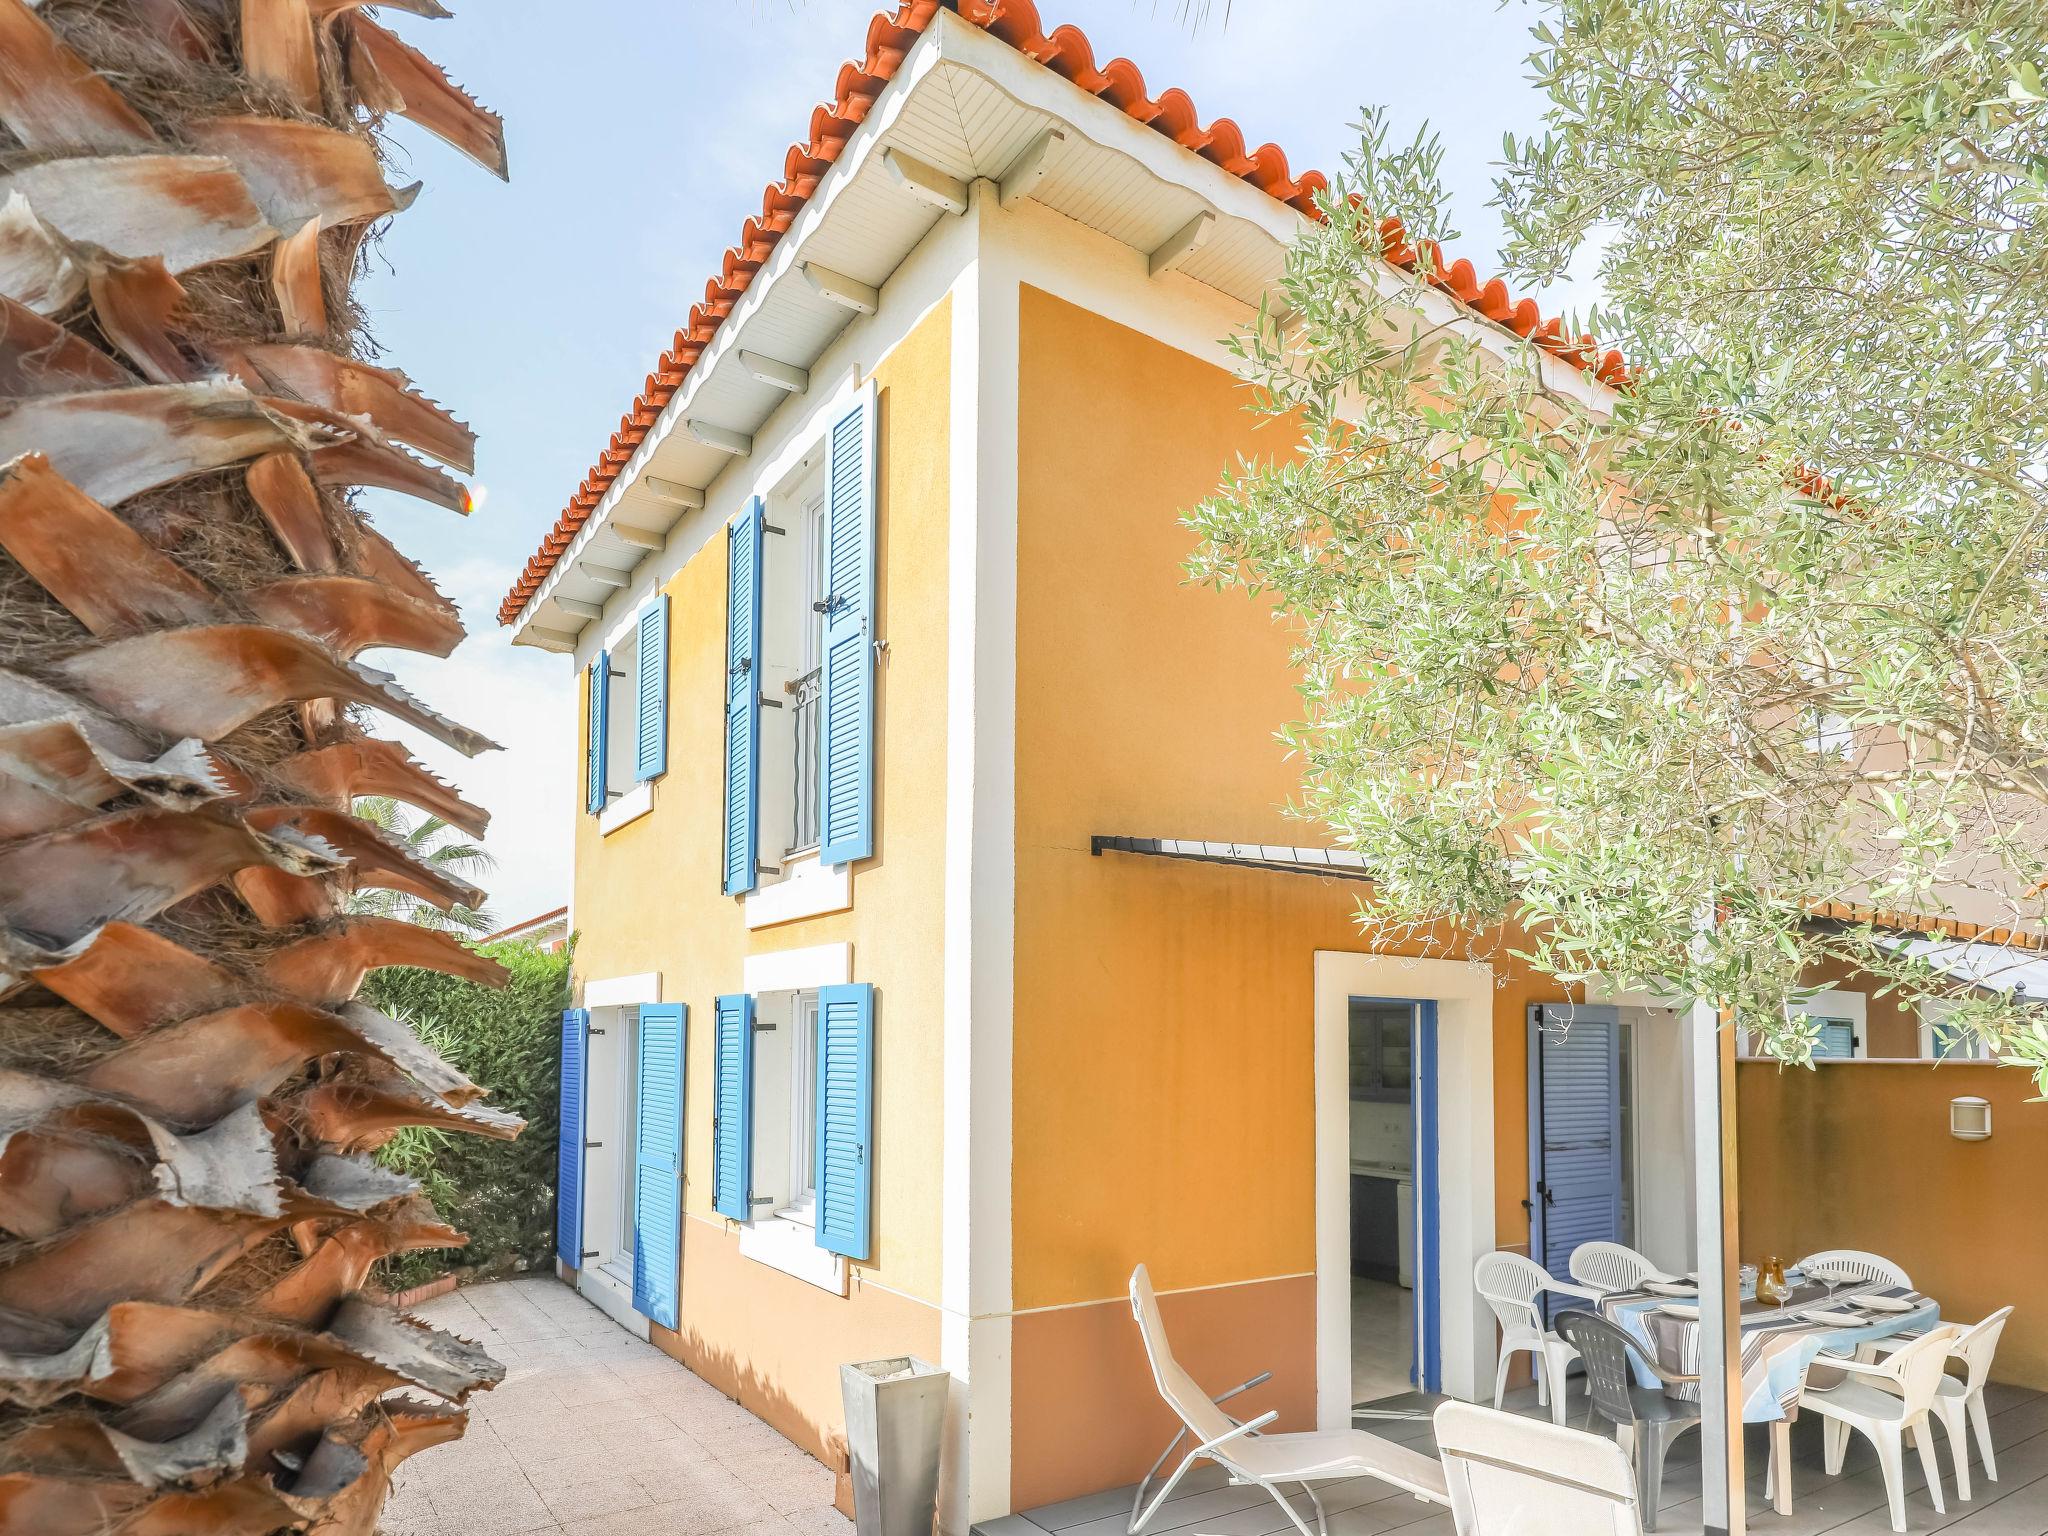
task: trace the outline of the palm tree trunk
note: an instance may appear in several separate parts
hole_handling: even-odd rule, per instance
[[[503,1373],[475,1346],[400,1318],[372,1288],[381,1257],[460,1241],[407,1180],[376,1167],[369,1154],[403,1124],[513,1136],[521,1125],[397,1023],[350,1000],[366,968],[404,962],[494,981],[498,970],[448,936],[346,911],[359,886],[402,890],[442,906],[479,897],[347,814],[356,794],[391,794],[480,833],[482,816],[369,726],[386,713],[472,754],[491,746],[354,659],[371,644],[445,654],[462,635],[453,606],[355,512],[354,487],[381,486],[466,511],[458,473],[472,470],[473,434],[394,371],[368,363],[351,286],[371,226],[411,200],[383,180],[376,123],[401,113],[504,174],[501,124],[348,0],[0,0],[0,1536],[161,1536],[312,1529],[369,1536],[396,1463],[462,1431],[462,1400]],[[421,15],[444,15],[434,0],[386,0]]]

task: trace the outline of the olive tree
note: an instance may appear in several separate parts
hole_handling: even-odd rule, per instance
[[[1968,924],[1969,934],[2039,931],[2048,821],[2048,110],[2039,70],[2048,23],[2037,2],[1944,0],[1907,8],[1769,0],[1566,0],[1546,7],[1530,62],[1549,105],[1541,138],[1507,143],[1498,188],[1514,277],[1538,285],[1596,257],[1605,305],[1582,322],[1599,342],[1547,335],[1443,263],[1449,217],[1432,136],[1397,143],[1377,114],[1290,254],[1280,295],[1237,342],[1257,403],[1296,438],[1289,453],[1242,465],[1193,513],[1196,578],[1265,594],[1297,635],[1303,717],[1282,734],[1304,765],[1300,809],[1364,855],[1376,879],[1361,920],[1381,929],[1456,921],[1473,945],[1507,945],[1564,983],[1605,982],[1717,1007],[1777,1056],[1809,1060],[1817,1028],[1786,1006],[1829,963],[1864,967],[1908,998],[1955,997],[1948,1024],[2048,1080],[2048,1034],[2011,988],[1960,985],[1902,937],[1905,917]]]

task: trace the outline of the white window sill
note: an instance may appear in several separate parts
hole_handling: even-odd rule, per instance
[[[618,796],[599,814],[599,828],[601,836],[605,836],[649,813],[652,808],[653,784],[651,780],[637,782],[631,789]]]
[[[841,1297],[847,1294],[845,1257],[816,1246],[814,1227],[779,1214],[760,1218],[740,1226],[739,1245],[742,1255]]]
[[[849,909],[852,904],[850,867],[846,865],[824,866],[815,854],[792,861],[785,876],[742,897],[746,925],[750,930]]]

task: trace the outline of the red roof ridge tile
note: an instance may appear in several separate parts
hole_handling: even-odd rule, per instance
[[[694,305],[590,471],[500,605],[497,618],[505,626],[517,620],[682,384],[721,324],[922,33],[943,7],[1125,113],[1309,217],[1319,217],[1314,198],[1330,184],[1319,170],[1291,173],[1284,151],[1270,142],[1248,151],[1241,128],[1227,117],[1203,125],[1191,97],[1174,87],[1153,98],[1137,65],[1120,57],[1098,67],[1087,35],[1069,23],[1044,32],[1033,0],[1029,0],[902,0],[895,10],[878,13],[869,22],[864,55],[840,66],[832,99],[813,109],[807,139],[788,148],[781,180],[764,188],[760,213],[745,220],[739,243],[725,252],[719,275],[707,280],[704,303]],[[1514,299],[1499,277],[1482,282],[1469,260],[1448,263],[1432,244],[1429,282],[1481,316],[1613,386],[1625,382],[1629,372],[1618,352],[1601,354],[1593,337],[1565,338],[1558,318],[1545,320],[1533,298]],[[1388,262],[1412,272],[1419,259],[1398,219],[1380,225]]]

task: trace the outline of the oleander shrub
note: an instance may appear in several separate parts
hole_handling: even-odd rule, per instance
[[[509,984],[499,990],[423,970],[395,966],[372,974],[362,992],[369,1004],[406,1021],[422,1039],[475,1081],[490,1086],[489,1104],[525,1118],[526,1130],[509,1143],[416,1126],[402,1130],[379,1151],[380,1163],[418,1179],[445,1219],[469,1235],[468,1247],[400,1254],[384,1262],[381,1280],[391,1290],[409,1289],[454,1271],[467,1280],[546,1267],[552,1251],[558,1114],[560,1012],[569,1004],[570,948],[547,952],[529,942],[506,942],[482,947],[510,971]]]

